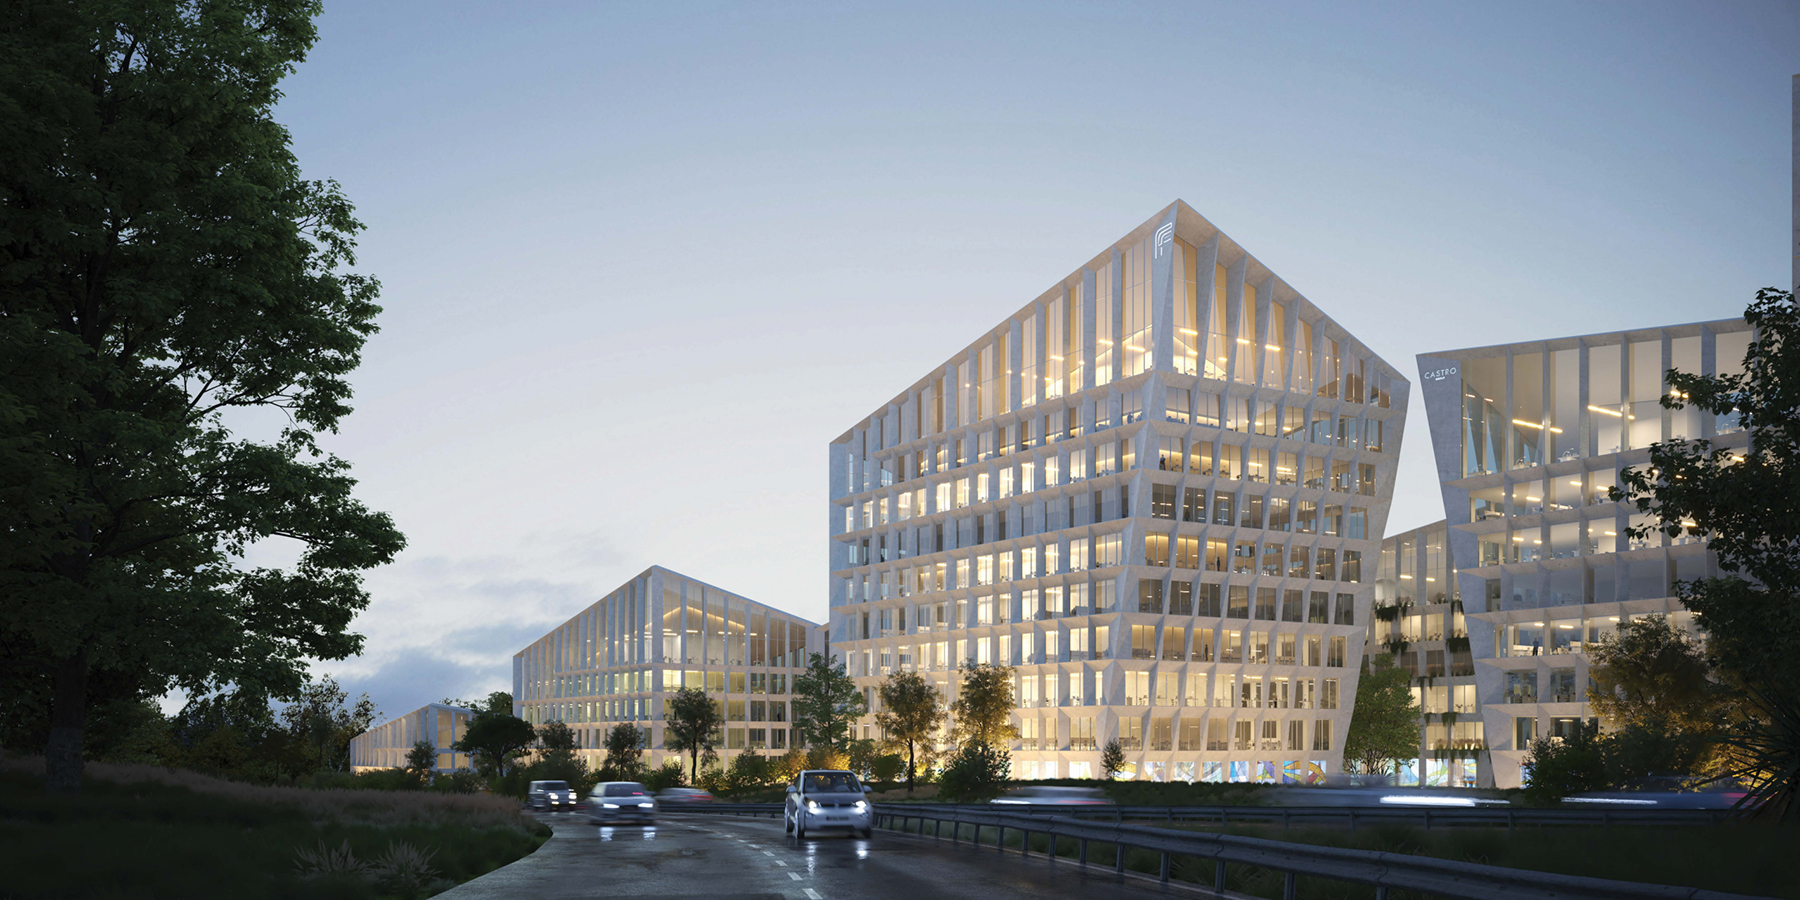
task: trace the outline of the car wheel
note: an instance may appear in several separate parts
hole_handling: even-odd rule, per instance
[[[784,833],[793,833],[794,829],[794,823],[792,818],[784,812],[783,820],[784,826]]]
[[[803,840],[806,838],[806,830],[803,819],[798,813],[795,818],[795,834],[798,839]]]

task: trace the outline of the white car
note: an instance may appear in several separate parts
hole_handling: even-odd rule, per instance
[[[655,799],[643,785],[635,782],[604,782],[595,786],[589,795],[586,806],[590,821],[601,824],[630,820],[653,825],[657,808]]]
[[[865,838],[872,836],[874,816],[873,806],[865,796],[872,789],[861,785],[855,774],[845,770],[808,770],[800,773],[788,787],[784,812],[784,829],[802,839],[812,831],[820,829],[846,829]]]

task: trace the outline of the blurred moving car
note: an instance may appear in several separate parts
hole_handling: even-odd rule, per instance
[[[1103,790],[1097,788],[1052,786],[1028,786],[1007,793],[1000,797],[990,801],[991,804],[1041,806],[1087,806],[1116,805],[1114,801],[1106,797]]]
[[[1747,793],[1742,786],[1732,781],[1712,781],[1681,776],[1649,776],[1628,781],[1615,790],[1578,793],[1564,798],[1566,804],[1576,806],[1660,809],[1727,809],[1736,805]]]
[[[788,787],[784,810],[784,830],[804,840],[810,830],[825,828],[844,828],[868,838],[872,836],[873,808],[865,796],[872,789],[861,785],[855,774],[844,770],[808,770],[800,773]]]
[[[530,782],[527,800],[530,807],[537,810],[573,810],[577,805],[577,794],[565,781],[555,780]]]
[[[635,821],[653,825],[657,808],[655,799],[643,785],[635,782],[604,782],[595,786],[590,793],[586,805],[590,821],[600,824],[609,824],[622,821]]]
[[[664,789],[656,795],[655,799],[659,806],[674,806],[701,803],[711,803],[715,801],[714,796],[704,789],[672,787]]]

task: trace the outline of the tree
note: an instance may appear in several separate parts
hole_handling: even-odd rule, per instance
[[[813,652],[805,670],[793,679],[794,698],[790,703],[794,728],[809,746],[844,755],[848,754],[850,733],[853,722],[866,712],[866,702],[860,690],[846,673],[845,666],[834,657],[829,658]]]
[[[1691,408],[1738,423],[1749,435],[1749,447],[1742,452],[1701,438],[1653,443],[1648,466],[1627,468],[1611,493],[1614,500],[1629,502],[1654,520],[1629,531],[1635,539],[1660,533],[1705,538],[1725,576],[1677,583],[1676,591],[1706,633],[1706,651],[1718,675],[1742,688],[1749,720],[1721,738],[1721,744],[1735,756],[1730,772],[1750,787],[1744,802],[1780,822],[1800,822],[1800,517],[1793,512],[1800,507],[1800,309],[1788,291],[1765,287],[1743,316],[1754,330],[1740,373],[1705,375],[1669,369],[1662,406],[1677,410]]]
[[[879,687],[880,707],[874,721],[885,733],[889,741],[904,745],[906,749],[906,777],[908,794],[912,792],[919,766],[918,745],[931,740],[932,735],[943,725],[946,714],[942,697],[934,686],[921,675],[914,672],[895,672]],[[925,763],[929,763],[932,748],[928,743]]]
[[[476,713],[486,713],[496,715],[513,715],[513,703],[511,694],[503,691],[490,692],[486,698],[474,701],[446,698],[441,701],[441,705],[456,707],[467,708]]]
[[[951,705],[956,741],[960,743],[977,743],[999,746],[1018,739],[1018,729],[1010,722],[1014,705],[1012,687],[1012,667],[984,663],[979,665],[965,664],[957,698]]]
[[[591,776],[585,760],[576,755],[580,745],[578,735],[563,721],[551,721],[535,729],[540,752],[528,767],[532,780],[560,780],[568,783],[578,791],[583,792],[590,786]]]
[[[279,717],[285,729],[311,751],[318,769],[330,771],[348,771],[350,743],[354,737],[368,730],[380,717],[367,692],[361,695],[353,706],[345,707],[349,696],[328,673],[316,682],[309,681],[301,688],[297,700],[282,710]]]
[[[422,739],[415,742],[407,753],[405,769],[412,774],[423,784],[428,784],[436,770],[437,762],[437,754],[434,742]]]
[[[1411,694],[1411,677],[1408,671],[1395,667],[1392,654],[1382,654],[1371,663],[1366,657],[1358,684],[1352,718],[1343,743],[1345,765],[1353,765],[1364,774],[1387,773],[1397,760],[1417,758],[1420,739],[1420,711]]]
[[[99,685],[126,697],[156,696],[176,687],[201,695],[230,684],[282,699],[298,692],[308,659],[341,659],[360,651],[363,639],[347,626],[368,601],[359,573],[390,561],[405,543],[389,518],[357,502],[346,462],[323,453],[314,439],[349,413],[349,381],[378,313],[376,280],[349,272],[360,225],[336,183],[303,180],[286,131],[273,117],[279,82],[302,60],[316,38],[317,0],[62,3],[20,0],[0,30],[0,218],[0,534],[0,652],[3,702],[49,720],[44,747],[48,790],[79,790],[85,719]],[[288,425],[273,441],[234,437],[226,415],[277,409]],[[273,536],[300,548],[291,568],[242,568],[243,550]]]
[[[1565,738],[1544,737],[1533,740],[1530,744],[1525,769],[1524,795],[1532,802],[1541,805],[1551,804],[1570,794],[1604,789],[1615,783],[1609,774],[1603,737],[1595,724],[1577,721],[1573,732]]]
[[[691,758],[690,782],[698,783],[700,762],[702,753],[710,755],[716,751],[717,733],[723,724],[723,716],[711,698],[701,689],[683,687],[665,702],[665,742],[669,749],[688,753]]]
[[[984,742],[976,741],[962,745],[948,760],[940,778],[940,796],[953,802],[980,802],[998,796],[1004,788],[1010,773],[1010,755],[1006,750]]]
[[[1727,698],[1720,686],[1711,680],[1711,671],[1701,644],[1660,616],[1630,620],[1590,649],[1590,687],[1587,695],[1597,715],[1615,725],[1660,723],[1683,729],[1710,730],[1716,726]]]
[[[472,717],[463,736],[452,745],[455,751],[470,754],[475,767],[485,776],[491,778],[504,778],[524,751],[536,740],[536,730],[528,723],[514,716],[483,713]]]
[[[1120,741],[1115,738],[1107,742],[1102,751],[1101,766],[1105,780],[1112,780],[1126,765],[1125,755]]]
[[[604,748],[607,754],[606,764],[620,779],[633,780],[638,776],[642,767],[640,756],[648,735],[632,723],[620,723],[607,730],[604,740]]]

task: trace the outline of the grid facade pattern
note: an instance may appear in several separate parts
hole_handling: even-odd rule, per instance
[[[1650,444],[1675,438],[1705,438],[1724,448],[1748,444],[1734,419],[1661,408],[1669,368],[1708,374],[1738,371],[1750,338],[1749,325],[1739,318],[1669,327],[1419,355],[1422,388],[1444,500],[1450,553],[1459,564],[1458,586],[1467,614],[1477,689],[1495,786],[1517,787],[1531,739],[1567,733],[1590,714],[1586,647],[1615,632],[1621,620],[1660,615],[1691,629],[1692,617],[1674,596],[1673,583],[1718,575],[1716,560],[1699,540],[1688,536],[1630,541],[1626,530],[1650,519],[1607,497],[1621,469],[1648,464]]]
[[[608,728],[629,721],[649,733],[647,761],[654,766],[677,754],[666,749],[661,724],[665,697],[684,687],[699,688],[712,695],[726,721],[717,743],[723,765],[744,750],[780,753],[791,747],[789,707],[793,677],[805,667],[806,653],[823,651],[823,632],[817,624],[661,567],[652,567],[514,655],[514,713],[535,725],[560,720],[574,729],[583,755],[596,768],[603,761],[602,742]]]
[[[1422,714],[1419,756],[1401,762],[1396,782],[1403,785],[1470,786],[1491,782],[1491,774],[1484,780],[1482,764],[1486,747],[1470,642],[1446,522],[1440,522],[1384,538],[1377,574],[1373,612],[1369,620],[1368,654],[1391,653],[1396,665],[1413,676],[1412,695]]]
[[[1014,777],[1096,777],[1101,747],[1116,737],[1127,751],[1131,776],[1169,780],[1304,780],[1338,768],[1373,590],[1373,562],[1387,513],[1409,387],[1395,371],[1185,204],[1176,202],[921,379],[830,444],[830,642],[874,705],[880,680],[898,670],[923,671],[951,699],[960,662],[995,662],[1016,667]],[[861,734],[877,738],[871,716]]]

